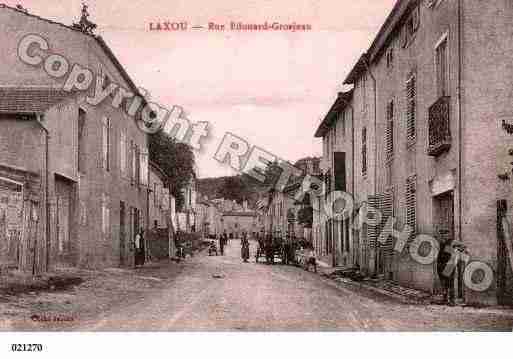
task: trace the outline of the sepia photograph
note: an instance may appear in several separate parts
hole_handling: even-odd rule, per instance
[[[447,340],[447,346],[465,332],[494,332],[506,344],[513,327],[513,0],[326,0],[238,1],[2,0],[0,12],[0,343],[8,356],[20,352],[46,353],[71,343],[107,340],[109,333],[122,351],[143,350],[136,342],[168,342],[216,356],[206,343],[237,342],[232,351],[272,350],[273,344],[293,357],[332,355],[319,339],[363,347],[377,337],[374,355],[380,355],[380,347],[407,334],[432,335],[410,345]],[[113,355],[122,353],[105,341],[86,349],[99,353],[108,345]]]

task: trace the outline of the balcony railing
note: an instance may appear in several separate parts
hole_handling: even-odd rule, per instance
[[[428,122],[429,126],[429,137],[428,156],[437,156],[444,152],[449,150],[451,146],[450,121],[450,97],[446,96],[443,96],[436,101],[429,109],[429,118]]]

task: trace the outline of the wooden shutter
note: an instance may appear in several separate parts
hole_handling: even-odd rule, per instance
[[[387,105],[386,114],[387,118],[385,135],[386,137],[386,149],[387,159],[393,158],[394,148],[394,102],[390,101]]]
[[[334,152],[334,186],[336,191],[346,191],[346,152]]]
[[[412,234],[410,240],[415,236],[416,232],[416,176],[414,175],[407,178],[406,183],[406,224],[412,228]]]
[[[379,226],[379,231],[378,235],[385,236],[381,238],[387,238],[378,244],[382,248],[383,254],[384,263],[384,268],[385,272],[390,272],[393,258],[393,239],[391,235],[392,228],[385,226],[389,220],[394,214],[394,192],[391,190],[379,195],[380,203],[380,211],[382,216],[382,220]]]
[[[420,26],[420,6],[418,6],[413,10],[412,15],[412,28],[413,32],[416,32]]]
[[[369,225],[367,225],[367,244],[368,248],[377,248],[378,239],[379,235],[379,226]],[[380,199],[379,195],[374,195],[376,196],[369,196],[368,199],[367,204],[368,206],[367,211],[369,207],[371,207],[379,211],[380,207]],[[367,212],[366,214],[364,215],[368,216]]]
[[[406,83],[407,122],[406,129],[407,127],[407,142],[414,142],[416,138],[416,78],[414,74]]]
[[[365,176],[367,172],[367,145],[366,147],[367,141],[367,131],[365,127],[363,128],[362,129],[362,175]]]

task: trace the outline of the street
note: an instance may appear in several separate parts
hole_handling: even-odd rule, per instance
[[[205,251],[185,261],[184,271],[165,287],[133,304],[115,307],[98,320],[80,325],[74,329],[91,331],[371,331],[490,330],[511,331],[513,324],[513,313],[489,309],[484,309],[438,306],[406,305],[392,300],[355,292],[313,273],[291,266],[256,264],[253,259],[257,243],[251,242],[251,263],[243,263],[240,259],[240,241],[232,240],[225,250],[225,256],[208,256]]]

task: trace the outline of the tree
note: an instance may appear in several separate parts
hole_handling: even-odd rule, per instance
[[[225,199],[234,200],[240,203],[247,197],[247,191],[246,187],[239,176],[234,176],[230,177],[225,177],[222,186],[219,190],[219,195]]]
[[[150,136],[150,144],[149,149],[150,155],[150,159],[158,165],[164,172],[168,178],[166,185],[176,200],[177,208],[179,208],[183,205],[184,199],[182,189],[189,184],[190,180],[195,177],[194,167],[195,165],[195,157],[191,147],[188,145],[177,141],[160,130],[159,132]]]

